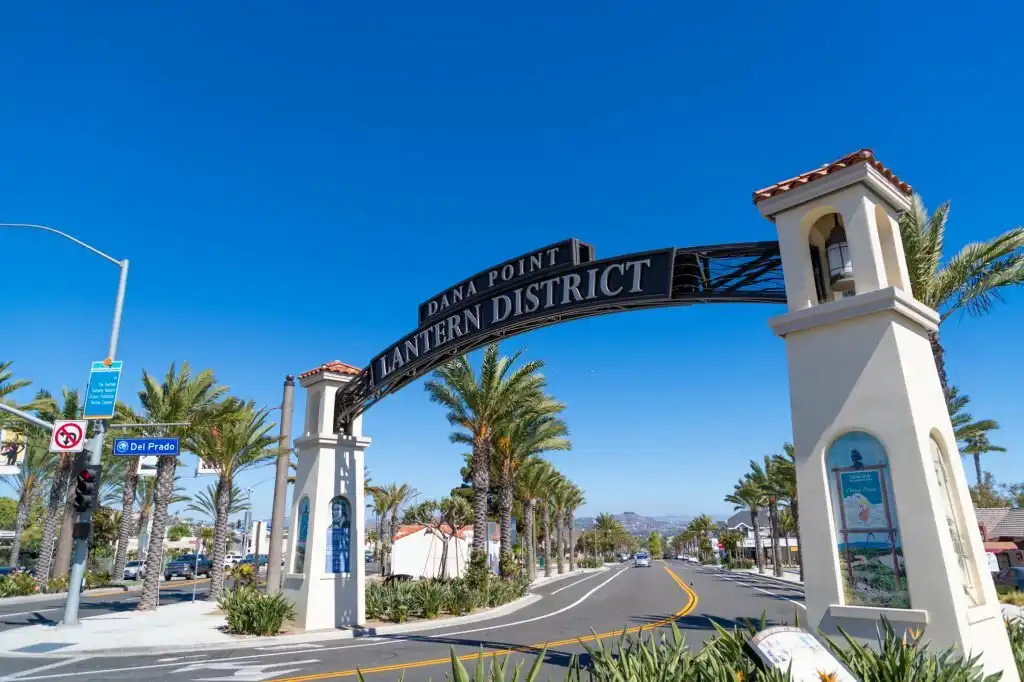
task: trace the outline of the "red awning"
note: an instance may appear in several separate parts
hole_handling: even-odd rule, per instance
[[[1018,549],[1017,545],[1013,542],[1007,541],[989,541],[984,543],[984,548],[986,552],[992,552],[997,553],[1005,551],[1017,551]]]

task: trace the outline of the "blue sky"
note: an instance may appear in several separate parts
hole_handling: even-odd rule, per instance
[[[172,360],[210,368],[240,396],[278,405],[282,378],[336,358],[358,366],[415,326],[417,304],[451,283],[517,254],[573,235],[595,245],[598,257],[656,248],[773,239],[774,230],[751,205],[751,191],[867,146],[934,205],[952,199],[951,248],[1021,223],[1018,163],[1024,144],[1019,87],[1021,9],[970,4],[941,9],[918,3],[681,4],[677,3],[374,3],[225,1],[216,3],[25,3],[5,7],[0,25],[0,140],[0,221],[52,224],[132,263],[119,357],[127,367],[121,398],[132,399],[142,368],[161,375]],[[575,450],[553,458],[587,493],[586,513],[629,510],[650,514],[729,512],[722,500],[751,458],[778,451],[791,434],[783,343],[766,326],[780,306],[722,305],[632,313],[574,322],[513,339],[507,345],[546,361],[551,391],[567,403]],[[55,236],[0,229],[4,276],[1,355],[39,387],[84,386],[89,362],[105,355],[117,269]],[[952,320],[943,328],[952,380],[973,397],[975,414],[1003,422],[997,441],[1011,450],[985,462],[1000,480],[1024,480],[1017,457],[1024,445],[1015,339],[1024,331],[1020,292],[985,318]],[[420,381],[366,413],[367,461],[375,482],[406,481],[433,497],[457,484],[461,450],[449,444],[442,410],[428,402]],[[269,515],[271,469],[246,474],[242,485],[254,485],[257,516]],[[191,460],[182,473],[190,490],[209,481],[191,478]]]

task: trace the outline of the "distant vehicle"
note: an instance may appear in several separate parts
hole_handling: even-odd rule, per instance
[[[650,555],[646,552],[639,552],[635,555],[634,562],[634,567],[650,567]]]
[[[178,557],[167,564],[164,570],[164,576],[165,580],[169,581],[176,576],[182,576],[188,580],[200,575],[208,578],[212,574],[213,564],[212,560],[201,554],[197,556],[193,554],[187,554]]]
[[[630,554],[625,552],[618,554],[617,558],[621,563],[627,562],[630,558]]]
[[[1017,566],[1004,569],[996,575],[995,582],[998,584],[1010,586],[1022,591],[1024,591],[1024,567]]]
[[[685,555],[680,553],[681,554],[677,554],[675,558],[678,560],[683,561],[681,560],[686,560],[686,556]]]
[[[260,554],[254,561],[254,556],[249,553],[246,557],[238,562],[239,564],[248,565],[254,564],[257,568],[268,564],[269,557],[265,554]]]
[[[369,551],[365,551],[367,552],[364,552],[364,561],[367,563],[371,563],[373,560],[373,553]]]
[[[237,564],[242,560],[242,556],[239,554],[227,554],[225,557],[225,568],[233,566]]]
[[[135,580],[142,579],[145,574],[145,561],[129,561],[125,566],[123,580]]]

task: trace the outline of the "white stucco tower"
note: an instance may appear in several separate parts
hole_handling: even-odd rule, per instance
[[[300,385],[307,390],[303,435],[294,442],[298,460],[293,499],[291,504],[288,554],[285,561],[282,593],[296,604],[297,625],[307,630],[362,625],[365,621],[364,586],[365,582],[364,545],[365,515],[364,492],[364,452],[371,440],[361,433],[361,416],[351,420],[343,433],[336,433],[334,420],[337,391],[360,374],[357,368],[335,361],[299,375]]]
[[[982,541],[929,342],[929,333],[938,328],[938,314],[913,298],[896,216],[910,206],[910,187],[878,162],[869,150],[862,150],[830,164],[754,193],[754,200],[762,214],[777,225],[789,311],[771,321],[773,331],[786,340],[800,507],[801,551],[805,567],[808,629],[835,633],[838,625],[852,635],[872,639],[883,615],[900,635],[918,633],[935,648],[952,645],[982,657],[986,672],[1003,671],[1003,681],[1019,681],[994,586],[984,559]]]

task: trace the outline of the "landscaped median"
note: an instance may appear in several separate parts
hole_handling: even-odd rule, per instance
[[[44,598],[68,591],[69,576],[51,578],[48,582],[47,592],[43,593],[39,592],[35,577],[26,572],[17,571],[0,577],[0,603],[7,604],[13,604],[30,601],[32,597]],[[110,586],[113,584],[109,573],[91,571],[85,574],[84,586],[87,591]]]
[[[284,600],[240,592],[221,600],[221,604],[234,610],[234,619],[215,602],[199,600],[193,603],[168,604],[150,612],[133,611],[83,618],[79,626],[71,630],[39,625],[0,631],[0,652],[28,655],[44,649],[50,653],[115,656],[184,651],[248,648],[277,644],[302,643],[424,631],[494,619],[515,612],[540,600],[542,595],[530,592],[517,596],[519,587],[491,588],[482,593],[474,593],[472,610],[461,615],[446,615],[445,605],[434,619],[423,618],[423,598],[412,596],[415,583],[398,583],[394,586],[403,596],[393,598],[409,605],[406,622],[395,623],[382,620],[368,622],[364,628],[323,630],[307,632],[295,628],[279,603]],[[577,570],[537,580],[534,585],[607,570],[607,568]],[[228,625],[232,621],[241,630],[272,632],[279,630],[280,634],[272,636],[243,635],[230,632]],[[505,590],[501,606],[489,606],[499,600],[498,590]],[[488,602],[481,602],[481,594],[487,594]],[[233,599],[232,606],[224,603]]]

